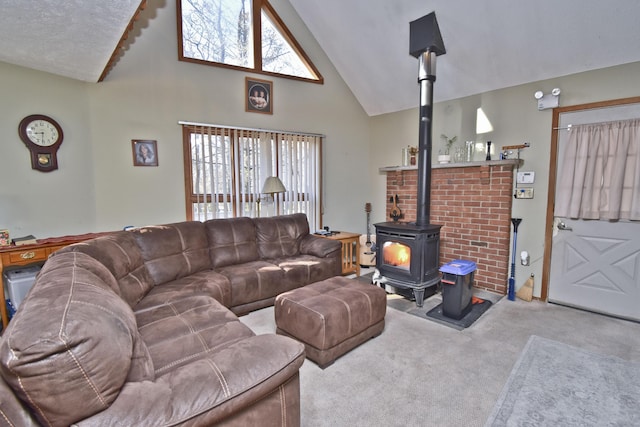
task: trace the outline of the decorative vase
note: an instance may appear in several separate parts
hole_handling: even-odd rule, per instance
[[[416,157],[415,155],[411,155],[410,158],[410,165],[416,165]]]
[[[441,164],[445,164],[450,162],[450,155],[448,154],[442,154],[438,155],[438,162]]]
[[[492,142],[491,141],[487,141],[486,146],[486,159],[487,161],[491,160],[491,146]]]
[[[455,147],[455,149],[453,157],[453,163],[459,163],[463,162],[465,158],[464,153],[464,148],[462,147]]]
[[[403,148],[402,151],[402,166],[408,166],[410,161],[409,151],[408,148]]]
[[[475,141],[466,141],[466,145],[465,160],[467,162],[472,162],[474,159],[474,155]]]

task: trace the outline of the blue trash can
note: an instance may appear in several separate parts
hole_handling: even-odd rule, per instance
[[[441,281],[442,295],[442,311],[444,316],[458,320],[468,314],[472,307],[472,292],[474,274],[476,267],[476,263],[468,260],[455,260],[439,268],[442,275]]]

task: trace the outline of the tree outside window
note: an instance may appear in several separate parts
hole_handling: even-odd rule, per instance
[[[246,69],[266,74],[285,76],[322,83],[323,79],[269,3],[265,0],[177,0],[181,23],[179,44],[181,60]]]

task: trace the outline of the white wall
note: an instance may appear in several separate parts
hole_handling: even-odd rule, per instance
[[[141,21],[150,20],[104,81],[97,84],[84,83],[6,64],[0,62],[0,157],[3,163],[0,172],[0,228],[8,228],[12,236],[32,234],[39,238],[69,234],[120,229],[125,226],[164,223],[183,220],[185,215],[183,162],[180,120],[239,126],[321,133],[326,135],[324,150],[324,223],[335,229],[364,231],[364,203],[368,201],[369,177],[358,165],[369,164],[369,119],[288,2],[280,0],[271,2],[324,77],[326,84],[320,85],[177,61],[175,1],[149,3]],[[17,136],[17,125],[23,117],[33,113],[49,114],[62,125],[65,137],[58,154],[59,170],[47,173],[31,170],[28,150]],[[246,75],[273,81],[273,116],[245,112],[243,95]],[[132,167],[131,139],[155,139],[158,143],[159,167]]]
[[[539,111],[533,95],[538,89],[548,93],[555,87],[561,88],[560,107],[640,95],[640,62],[620,66],[542,81],[435,104],[433,119],[433,151],[436,155],[442,144],[439,136],[443,133],[451,137],[457,134],[459,146],[466,140],[492,141],[495,150],[504,145],[513,145],[529,142],[532,146],[521,151],[524,164],[520,171],[535,171],[534,200],[513,200],[513,217],[524,218],[518,229],[516,279],[516,288],[525,282],[531,273],[535,273],[535,293],[539,296],[541,281],[549,175],[552,110]],[[401,149],[407,145],[418,145],[418,108],[372,118],[372,138],[370,170],[374,196],[372,218],[376,221],[384,221],[384,212],[386,175],[378,171],[379,167],[401,164]],[[482,107],[494,127],[494,132],[484,135],[475,136],[476,107]],[[530,252],[531,264],[526,267],[519,265],[519,253],[523,250]],[[447,76],[438,76],[438,81],[444,80]],[[434,86],[434,93],[438,91],[436,82]],[[492,157],[497,160],[499,151]]]
[[[90,141],[90,119],[86,84],[36,71],[0,63],[0,183],[0,228],[8,228],[12,237],[33,234],[38,237],[95,231],[95,196],[92,154],[92,145]],[[25,117],[32,114],[48,114],[63,126],[64,140],[57,154],[59,169],[48,173],[39,172],[31,169],[30,152],[18,136],[18,123]]]

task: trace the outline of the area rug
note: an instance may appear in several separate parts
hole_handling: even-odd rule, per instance
[[[614,357],[594,353],[562,343],[532,335],[517,361],[485,426],[636,426],[640,424],[640,364]]]

